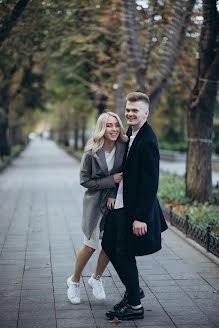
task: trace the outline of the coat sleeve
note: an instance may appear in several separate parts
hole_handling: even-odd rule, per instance
[[[140,186],[137,199],[136,208],[135,219],[138,219],[139,221],[143,221],[147,223],[151,222],[152,218],[151,217],[152,209],[157,193],[158,189],[159,177],[159,161],[160,157],[158,148],[156,144],[152,142],[149,142],[141,145],[140,154],[140,167],[139,182],[139,186]]]
[[[108,198],[116,198],[118,188],[116,186],[115,188],[111,188],[109,191]]]
[[[80,183],[82,186],[91,190],[97,190],[115,188],[116,185],[113,178],[113,175],[106,176],[98,178],[92,178],[92,155],[88,152],[83,155],[81,162],[80,171]]]

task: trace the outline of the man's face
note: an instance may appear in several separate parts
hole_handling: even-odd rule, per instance
[[[141,128],[142,125],[146,122],[149,112],[147,109],[146,105],[144,102],[140,101],[133,102],[129,101],[127,101],[125,111],[125,117],[129,125],[132,126],[133,130],[135,131]]]

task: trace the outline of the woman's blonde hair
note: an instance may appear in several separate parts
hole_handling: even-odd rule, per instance
[[[97,121],[96,126],[93,137],[90,138],[87,143],[85,148],[85,152],[91,150],[93,156],[97,158],[96,152],[97,154],[98,150],[102,148],[104,144],[104,135],[106,127],[106,122],[109,116],[115,117],[117,119],[120,126],[120,133],[119,137],[122,142],[126,142],[128,141],[128,137],[126,136],[124,128],[121,120],[118,115],[112,112],[105,112],[100,115]]]

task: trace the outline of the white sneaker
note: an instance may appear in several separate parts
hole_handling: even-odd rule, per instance
[[[93,276],[93,275],[89,278],[88,283],[93,290],[93,295],[99,300],[104,300],[106,297],[102,282],[102,279],[98,276],[96,280]]]
[[[71,276],[67,279],[67,287],[71,287],[69,286],[73,283],[72,279],[73,275]]]
[[[74,282],[73,283],[70,276],[67,280],[67,284],[69,288],[68,288],[67,292],[67,296],[69,300],[72,304],[79,304],[80,302],[80,283]]]

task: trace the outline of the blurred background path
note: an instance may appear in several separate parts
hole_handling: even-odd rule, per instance
[[[73,306],[67,299],[66,292],[66,279],[73,273],[75,257],[79,249],[82,245],[83,239],[80,227],[82,211],[82,199],[84,190],[79,184],[79,162],[68,156],[51,141],[43,140],[34,140],[26,149],[0,176],[0,245],[1,249],[0,264],[0,328],[46,328],[113,327],[117,324],[109,323],[105,318],[105,311],[111,308],[119,300],[124,289],[113,268],[110,264],[104,275],[104,282],[107,298],[106,302],[99,302],[95,300],[87,282],[95,267],[97,255],[92,258],[83,274],[81,304]],[[142,300],[145,308],[145,320],[119,323],[119,327],[153,327],[206,328],[219,326],[219,306],[217,289],[219,285],[219,267],[186,243],[172,231],[168,230],[163,235],[163,250],[151,256],[138,258],[141,287],[145,290],[146,297]]]

